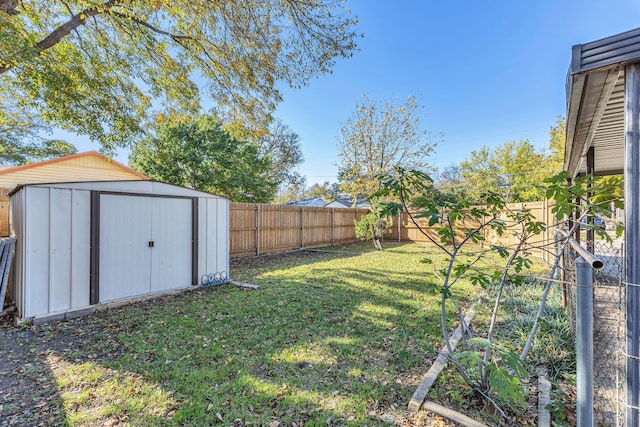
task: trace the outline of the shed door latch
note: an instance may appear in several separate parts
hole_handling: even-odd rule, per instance
[[[154,247],[154,241],[149,241],[148,244],[149,247]]]

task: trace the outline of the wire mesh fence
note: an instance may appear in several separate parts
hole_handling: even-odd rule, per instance
[[[606,242],[596,240],[590,250],[604,263],[604,267],[593,274],[593,381],[594,415],[598,426],[623,426],[625,418],[625,358],[625,323],[623,273],[623,250],[622,241]],[[568,245],[563,256],[564,280],[566,292],[567,310],[569,310],[575,340],[576,288],[576,277],[575,260],[578,254]]]

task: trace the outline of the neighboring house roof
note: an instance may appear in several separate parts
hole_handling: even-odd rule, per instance
[[[316,207],[323,207],[327,204],[326,203],[323,199],[316,197],[312,198],[309,198],[298,201],[292,201],[285,204],[295,206]]]
[[[147,176],[134,170],[95,151],[91,151],[25,165],[5,168],[0,168],[0,188],[7,189],[12,189],[19,185],[28,184],[61,182],[94,181],[139,180],[150,180]]]
[[[326,205],[326,207],[345,208],[350,208],[354,207],[354,202],[353,198],[349,197],[341,197]],[[356,200],[355,207],[360,208],[370,209],[370,203],[362,197],[358,197]]]

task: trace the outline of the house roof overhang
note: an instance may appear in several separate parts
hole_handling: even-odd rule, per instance
[[[566,139],[564,161],[564,169],[573,177],[586,173],[586,155],[590,148],[594,148],[594,175],[607,175],[622,174],[624,170],[624,143],[625,65],[640,61],[640,28],[588,43],[573,46],[571,63],[566,81],[567,98]]]

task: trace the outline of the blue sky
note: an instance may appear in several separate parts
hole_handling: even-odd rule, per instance
[[[308,186],[317,182],[336,181],[338,159],[336,146],[340,123],[348,118],[362,94],[385,100],[395,97],[403,99],[410,95],[419,96],[428,113],[423,122],[424,129],[445,134],[430,162],[440,168],[462,161],[472,150],[487,146],[492,147],[508,141],[527,139],[542,151],[547,147],[549,128],[555,123],[557,115],[565,115],[565,81],[573,45],[592,41],[640,26],[640,2],[623,0],[579,1],[462,1],[408,0],[403,1],[353,0],[348,4],[359,19],[359,31],[365,35],[358,43],[360,50],[351,58],[339,61],[331,74],[312,79],[307,87],[297,90],[283,89],[284,99],[275,114],[301,136],[305,161],[299,171],[307,177]],[[99,148],[83,140],[66,137],[82,151]],[[126,164],[126,153],[122,152],[116,159]]]

